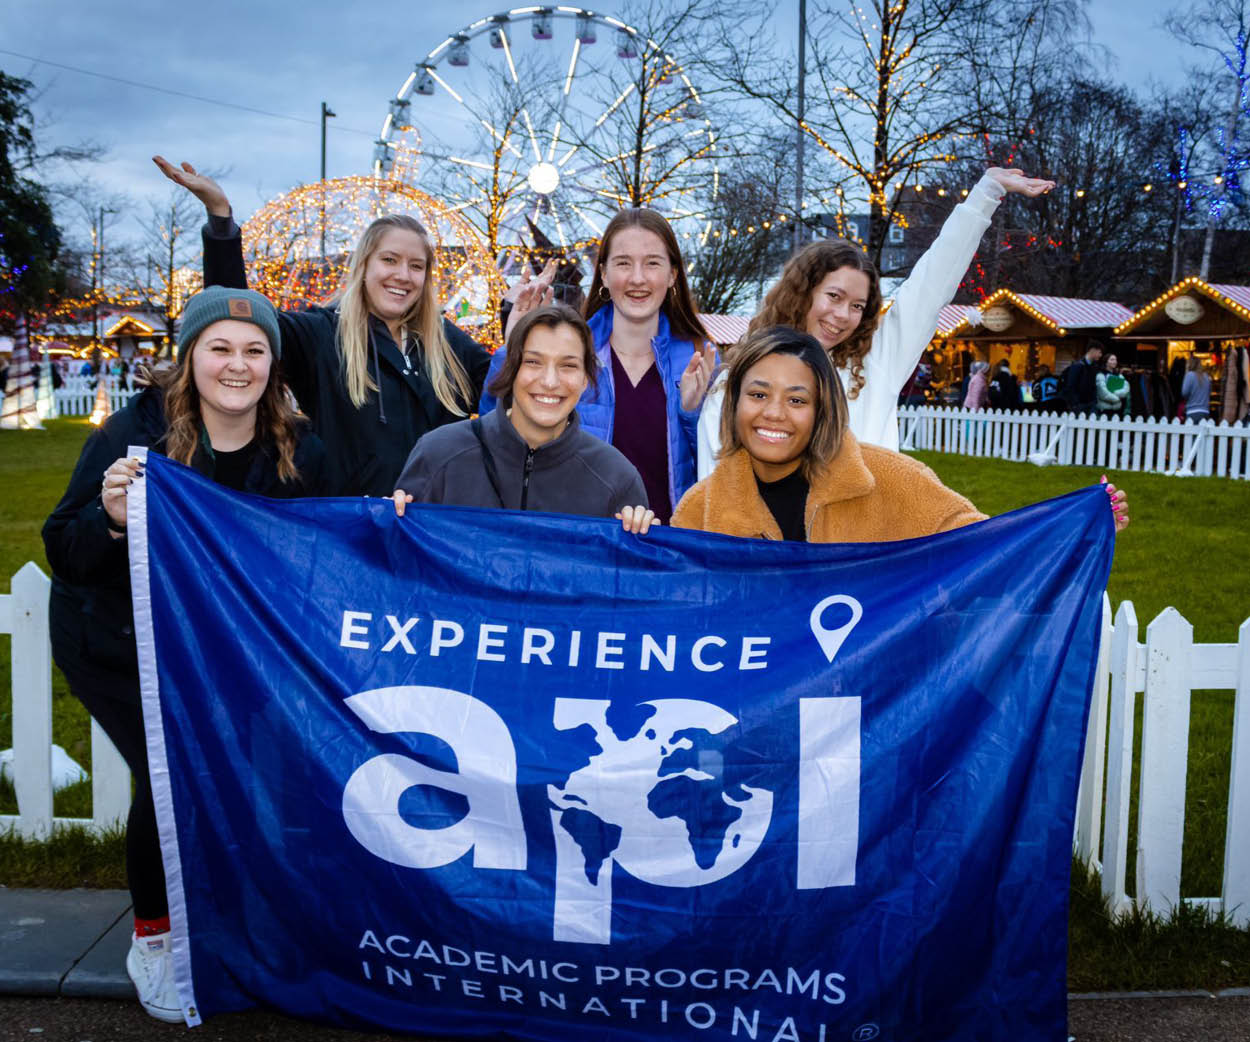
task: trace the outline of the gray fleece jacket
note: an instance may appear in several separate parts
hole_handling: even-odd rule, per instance
[[[587,516],[611,517],[625,505],[648,505],[643,483],[634,466],[613,446],[583,431],[576,411],[571,415],[569,425],[556,440],[532,450],[513,426],[502,407],[481,418],[481,436],[494,462],[500,495],[492,487],[482,449],[469,420],[431,430],[420,439],[410,455],[395,486],[414,496],[414,501],[491,508],[523,509]]]

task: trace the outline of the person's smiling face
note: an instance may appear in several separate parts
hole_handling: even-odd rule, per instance
[[[382,235],[377,247],[367,261],[364,278],[364,290],[369,311],[388,324],[399,321],[412,310],[421,296],[427,273],[429,257],[426,240],[414,231],[401,228],[391,228]]]
[[[588,384],[588,377],[585,366],[585,346],[578,330],[566,323],[554,327],[535,325],[526,337],[521,362],[512,386],[511,422],[522,437],[532,448],[555,439],[563,430]]]
[[[644,323],[655,318],[677,277],[663,240],[655,233],[640,227],[627,227],[617,232],[611,237],[608,254],[602,265],[602,278],[617,312],[635,322]]]
[[[272,353],[266,334],[256,324],[232,319],[213,322],[203,330],[195,341],[191,356],[192,376],[200,401],[201,412],[217,413],[223,417],[235,417],[254,411],[268,384],[272,363]]]
[[[818,340],[828,353],[850,337],[859,325],[867,305],[870,292],[870,281],[867,273],[851,267],[841,267],[827,274],[813,290],[803,330]]]
[[[810,367],[795,355],[777,352],[763,358],[745,372],[735,412],[736,431],[739,440],[749,453],[754,471],[762,481],[776,481],[798,469],[811,440],[814,426],[817,393],[815,377]]]

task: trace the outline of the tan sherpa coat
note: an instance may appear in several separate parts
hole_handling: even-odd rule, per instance
[[[860,443],[847,431],[835,460],[811,483],[806,503],[806,525],[808,542],[874,542],[899,540],[935,534],[986,519],[967,499],[945,487],[930,468],[906,456],[880,447]],[[672,518],[672,526],[737,536],[781,540],[780,528],[760,495],[748,453],[743,449],[720,461],[713,473],[684,494]]]

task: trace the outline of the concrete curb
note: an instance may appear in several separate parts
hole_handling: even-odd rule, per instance
[[[1204,989],[1112,992],[1069,993],[1068,997],[1069,1001],[1101,1000],[1137,1000],[1187,998],[1241,998],[1250,997],[1250,987],[1236,987],[1213,992]]]
[[[134,997],[134,990],[123,965],[131,937],[130,898],[125,890],[35,890],[0,888],[0,995]]]

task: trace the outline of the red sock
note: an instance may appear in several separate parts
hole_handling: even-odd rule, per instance
[[[134,917],[134,932],[137,937],[146,937],[170,932],[170,916],[166,915],[158,919],[142,919],[138,917]]]

